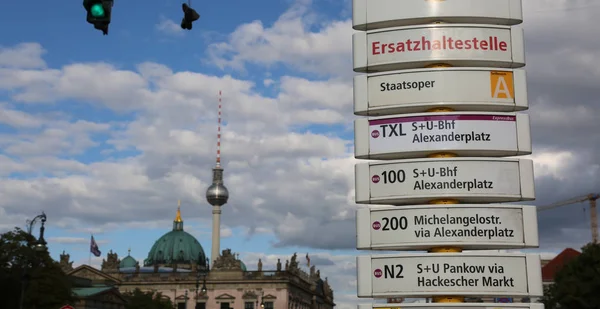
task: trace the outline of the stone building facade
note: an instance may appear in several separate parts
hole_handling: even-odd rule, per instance
[[[71,276],[90,279],[95,285],[115,286],[123,294],[138,288],[143,291],[157,291],[175,303],[177,309],[195,309],[198,302],[200,309],[253,309],[258,308],[275,309],[331,309],[335,306],[333,292],[326,278],[322,279],[319,271],[313,265],[308,272],[301,270],[296,253],[283,265],[279,260],[275,270],[263,270],[260,258],[255,270],[248,270],[243,262],[229,249],[222,250],[210,269],[202,247],[193,236],[183,231],[183,221],[178,210],[172,231],[160,238],[151,249],[143,266],[129,254],[121,260],[115,252],[108,252],[99,270],[88,265],[81,265],[73,270],[67,254],[63,253],[60,258],[60,262],[65,272]],[[202,287],[207,288],[204,293]]]

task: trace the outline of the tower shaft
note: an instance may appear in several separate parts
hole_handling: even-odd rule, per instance
[[[217,205],[213,205],[212,214],[212,237],[211,260],[211,266],[219,255],[220,249],[220,228],[221,210],[221,206]]]

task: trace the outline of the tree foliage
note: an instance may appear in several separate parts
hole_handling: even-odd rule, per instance
[[[171,301],[167,298],[163,296],[160,292],[154,292],[150,291],[146,292],[141,291],[138,287],[132,292],[124,293],[123,295],[127,301],[126,309],[172,309],[173,305]]]
[[[18,228],[0,235],[0,298],[3,304],[2,308],[20,308],[21,295],[23,297],[23,308],[50,309],[55,309],[73,302],[70,279],[61,269],[58,263],[52,259],[47,251],[38,252],[33,248],[36,240],[33,236]],[[22,289],[26,292],[22,295]]]
[[[546,289],[542,301],[547,309],[565,308],[570,309],[595,309],[600,308],[600,244],[588,244],[582,248],[582,254],[570,261],[560,270],[556,273],[553,284]]]

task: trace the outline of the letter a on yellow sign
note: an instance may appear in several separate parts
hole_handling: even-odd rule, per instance
[[[505,99],[510,99],[514,98],[513,76],[513,72],[497,71],[491,71],[490,74],[491,90],[491,94],[492,98]]]

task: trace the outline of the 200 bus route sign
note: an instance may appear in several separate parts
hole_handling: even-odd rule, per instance
[[[366,208],[358,209],[356,215],[357,237],[357,250],[426,250],[437,247],[458,247],[464,249],[504,249],[535,248],[539,247],[538,234],[537,215],[536,206],[512,205],[497,205],[459,204],[446,207],[442,206],[420,205],[415,206]]]
[[[483,24],[516,25],[522,23],[523,17],[521,0],[496,0],[492,1],[470,0],[436,1],[409,1],[387,0],[353,0],[353,29],[358,30],[370,30],[390,27],[405,26],[419,24],[428,24],[436,22],[455,23],[472,23]]]
[[[404,304],[359,304],[357,309],[423,309],[544,309],[544,305],[540,303],[526,303],[498,304],[465,303],[408,303]]]
[[[440,152],[450,152],[460,156],[475,156],[498,157],[524,155],[531,154],[531,139],[529,118],[528,114],[504,113],[453,112],[449,113],[435,113],[413,114],[400,117],[393,117],[362,119],[355,120],[355,157],[359,159],[389,159],[417,158]]]
[[[540,256],[533,254],[496,254],[470,253],[446,253],[402,255],[357,256],[358,292],[358,297],[426,297],[444,295],[469,296],[530,296],[539,297],[543,296]]]
[[[355,199],[357,204],[389,204],[393,205],[424,204],[433,200],[444,199],[453,199],[465,203],[497,203],[523,201],[535,199],[535,195],[532,160],[526,159],[504,158],[449,158],[419,159],[361,163],[355,164]]]
[[[466,24],[436,24],[394,28],[353,34],[353,57],[354,71],[366,73],[389,71],[393,70],[421,68],[438,63],[444,63],[456,66],[519,68],[525,66],[525,58],[522,29],[505,26],[490,26]]]
[[[473,111],[506,112],[520,111],[528,109],[526,78],[526,71],[521,69],[473,68],[453,67],[455,68],[436,68],[418,69],[358,75],[354,77],[353,94],[355,115],[368,116],[383,116],[396,114],[415,113],[425,112],[432,108],[441,107],[451,108],[456,111]]]

